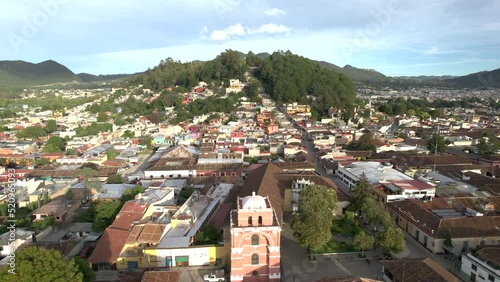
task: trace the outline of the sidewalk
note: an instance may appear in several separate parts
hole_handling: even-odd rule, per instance
[[[363,258],[362,258],[358,255],[362,253],[361,252],[339,253],[331,253],[319,254],[315,254],[316,259],[319,261],[331,261],[334,259],[342,263],[349,262],[362,261],[366,261],[367,259],[371,261],[374,260],[378,260],[383,258],[383,253],[382,251],[377,249],[378,250],[372,251],[365,251],[364,253],[365,257]]]

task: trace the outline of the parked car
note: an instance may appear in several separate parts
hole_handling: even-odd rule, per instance
[[[204,281],[207,282],[224,282],[225,280],[224,276],[218,275],[211,273],[212,274],[208,274],[204,275]]]

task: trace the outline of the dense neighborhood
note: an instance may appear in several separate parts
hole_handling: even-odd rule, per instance
[[[81,257],[94,274],[90,281],[290,281],[500,281],[500,90],[462,90],[426,88],[403,90],[358,85],[352,114],[342,107],[332,107],[318,115],[319,98],[310,97],[304,102],[277,102],[254,77],[251,69],[242,78],[230,79],[226,87],[200,81],[192,89],[181,86],[158,91],[141,84],[114,88],[25,90],[20,99],[4,108],[16,113],[2,118],[0,137],[0,220],[0,264],[7,266],[13,252],[34,246],[56,250],[66,258]],[[66,101],[67,107],[46,106],[43,95],[55,101]],[[13,221],[16,227],[14,236],[8,227]],[[199,106],[217,107],[217,112]],[[83,102],[71,107],[73,99]]]

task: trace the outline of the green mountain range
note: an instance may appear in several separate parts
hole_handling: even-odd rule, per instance
[[[121,74],[101,75],[96,75],[85,73],[80,73],[76,75],[80,78],[81,82],[101,82],[105,81],[116,80],[124,78],[131,76],[130,74]]]
[[[0,61],[0,91],[12,91],[39,85],[47,85],[59,83],[72,83],[77,84],[97,82],[116,81],[132,76],[131,74],[96,75],[84,73],[76,74],[66,67],[52,60],[48,60],[40,63],[33,63],[22,61]],[[341,67],[328,62],[311,60],[325,68],[334,70],[347,76],[355,82],[389,86],[402,84],[405,85],[409,83],[413,85],[447,86],[457,88],[500,88],[500,69],[489,71],[484,71],[463,76],[456,77],[448,76],[420,76],[388,77],[381,73],[374,70],[358,68],[348,65]],[[262,60],[272,56],[266,52],[262,52],[255,55]],[[238,54],[244,58],[248,55],[238,51]]]
[[[32,63],[18,60],[20,61],[0,61],[0,91],[13,91],[34,86],[66,83],[77,84],[92,82],[100,82],[116,80],[131,76],[128,74],[100,75],[95,75],[84,73],[76,74],[65,66],[55,61],[51,60],[44,61],[40,63]]]
[[[464,76],[457,77],[445,80],[448,83],[452,85],[457,87],[468,88],[500,88],[500,68],[490,71],[485,71],[474,73]]]
[[[36,64],[23,61],[0,61],[0,89],[8,90],[19,89],[37,85],[43,85],[61,82],[76,82],[81,81],[79,77],[66,67],[52,60],[49,60]]]

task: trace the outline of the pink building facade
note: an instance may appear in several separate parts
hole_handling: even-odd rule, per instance
[[[231,281],[246,281],[254,282],[281,281],[280,262],[280,246],[281,228],[275,212],[270,203],[269,199],[254,194],[243,198],[238,198],[238,205],[237,209],[232,211],[231,218]]]

